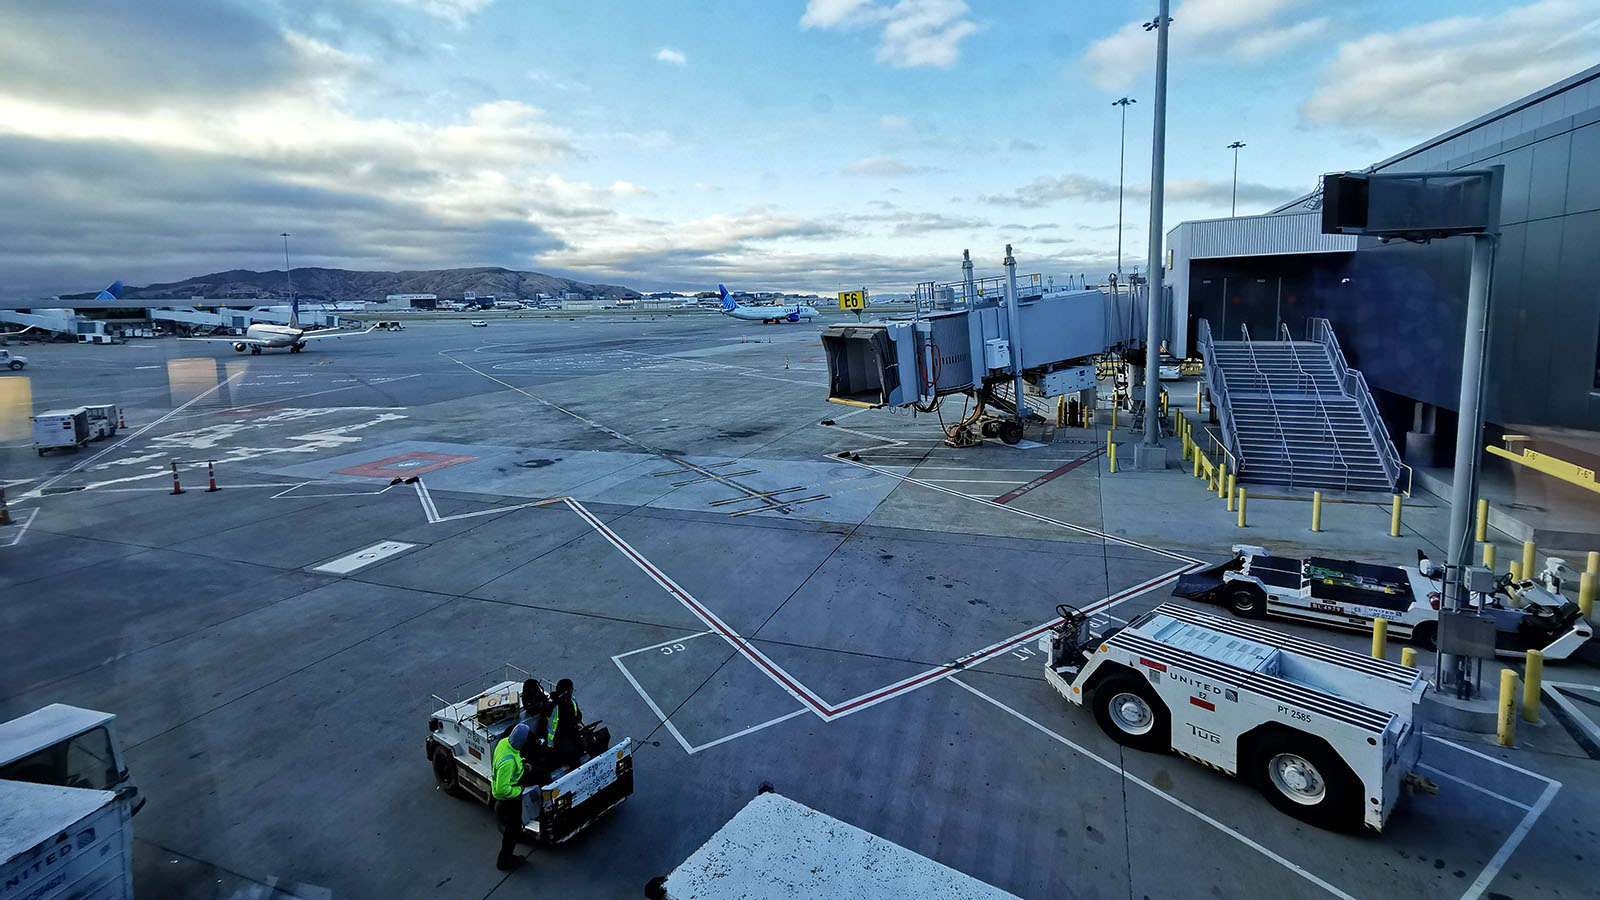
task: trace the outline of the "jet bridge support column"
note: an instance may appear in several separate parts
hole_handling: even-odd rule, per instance
[[[1016,263],[1012,253],[1012,245],[1007,244],[1004,265],[1007,275],[1007,315],[1009,347],[1012,363],[1014,382],[1014,409],[1016,418],[1020,424],[1025,420],[1024,383],[1021,342],[1022,341],[1015,272]]]

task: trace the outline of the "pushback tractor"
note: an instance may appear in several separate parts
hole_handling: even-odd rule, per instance
[[[1057,607],[1063,620],[1039,640],[1048,657],[1044,678],[1071,704],[1091,707],[1101,728],[1117,743],[1139,750],[1176,753],[1253,783],[1278,810],[1313,825],[1337,830],[1382,829],[1403,792],[1436,790],[1432,783],[1411,773],[1419,758],[1418,706],[1428,685],[1417,670],[1170,603],[1102,635],[1091,634],[1088,617],[1070,606]]]

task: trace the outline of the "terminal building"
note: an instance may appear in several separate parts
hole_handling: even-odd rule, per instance
[[[1377,409],[1407,463],[1418,470],[1450,464],[1460,378],[1470,240],[1446,239],[1423,244],[1321,233],[1320,192],[1310,193],[1264,215],[1182,222],[1167,234],[1169,345],[1179,355],[1195,353],[1203,325],[1217,341],[1292,339],[1305,342],[1312,319],[1327,320],[1350,366],[1363,374]],[[1554,453],[1592,471],[1600,467],[1600,280],[1600,66],[1593,67],[1365,168],[1367,172],[1402,173],[1504,167],[1499,243],[1493,265],[1485,403],[1486,443],[1497,443],[1507,434],[1528,435]]]

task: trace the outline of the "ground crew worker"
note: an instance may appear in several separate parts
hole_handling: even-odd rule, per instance
[[[574,769],[579,765],[583,752],[579,731],[583,721],[581,712],[573,697],[573,681],[564,677],[557,684],[554,692],[551,696],[552,701],[544,743],[550,752],[550,763],[552,767],[564,765]]]
[[[497,862],[497,869],[507,871],[522,863],[523,859],[514,855],[522,827],[522,788],[526,774],[521,752],[527,744],[531,731],[526,723],[518,723],[506,737],[497,743],[492,754],[492,779],[491,792],[495,805],[495,812],[503,831]]]

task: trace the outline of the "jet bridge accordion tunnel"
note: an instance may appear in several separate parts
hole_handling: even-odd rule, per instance
[[[934,310],[901,320],[832,325],[821,335],[829,372],[829,401],[868,408],[926,405],[947,394],[964,394],[992,401],[997,388],[1015,383],[1013,336],[1004,300],[979,300],[949,311]],[[1124,318],[1108,313],[1113,297],[1098,289],[1041,291],[1016,301],[1022,378],[1049,397],[1095,387],[1094,357],[1126,342],[1125,335],[1111,334],[1107,324]]]

